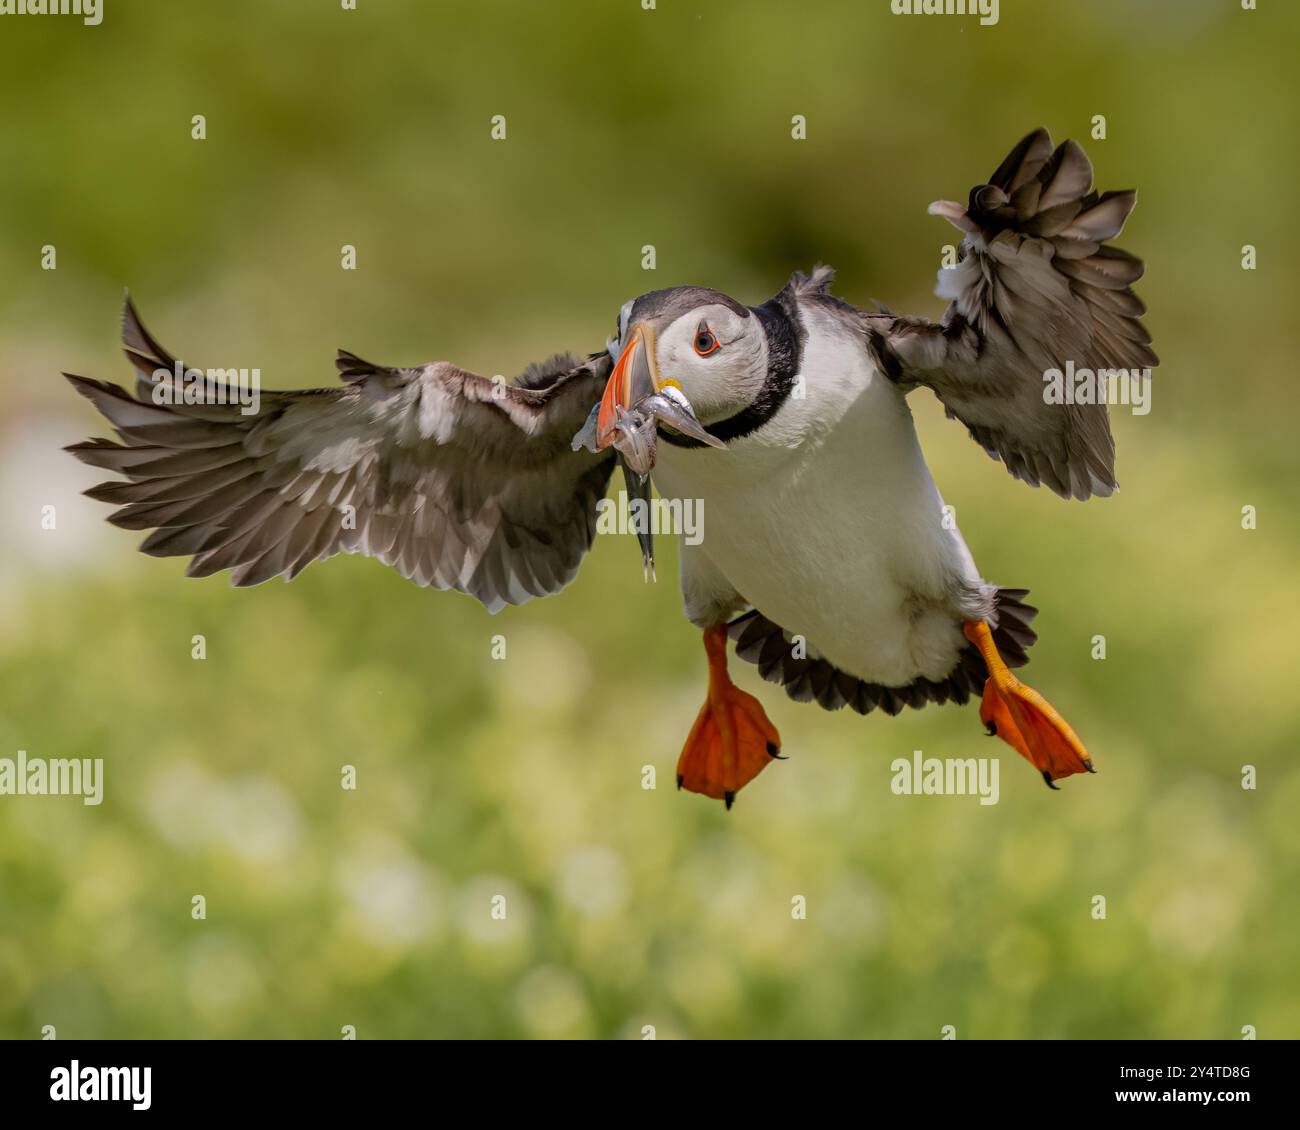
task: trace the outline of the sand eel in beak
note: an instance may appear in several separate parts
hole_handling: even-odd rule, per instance
[[[671,380],[661,382],[656,373],[653,327],[646,323],[638,323],[631,328],[600,401],[592,410],[587,422],[574,438],[572,448],[585,447],[595,454],[612,445],[622,455],[624,464],[643,479],[654,466],[657,449],[657,423],[664,423],[683,435],[712,447],[725,449],[725,443],[709,434],[701,425],[678,383]]]
[[[1104,403],[1061,402],[1045,394],[1045,373],[1066,367],[1141,372],[1157,364],[1132,285],[1143,273],[1142,261],[1110,246],[1135,204],[1134,192],[1093,192],[1091,166],[1081,147],[1038,130],[1024,139],[963,205],[943,201],[930,208],[963,232],[959,264],[940,273],[939,293],[951,302],[941,322],[860,309],[830,294],[831,270],[795,275],[777,297],[751,308],[706,287],[678,287],[649,293],[623,305],[615,338],[585,360],[559,355],[506,386],[443,362],[393,369],[339,353],[340,387],[262,394],[260,411],[246,416],[237,404],[170,396],[157,371],[183,372],[127,305],[123,339],[139,378],[135,396],[112,384],[69,377],[116,429],[118,440],[92,439],[68,450],[120,477],[87,493],[117,506],[110,522],[150,533],[140,548],[155,556],[188,556],[193,577],[229,570],[237,586],[293,575],[341,551],[376,557],[420,585],[466,592],[494,610],[560,590],[573,578],[594,537],[598,507],[618,461],[637,490],[706,503],[704,537],[683,540],[681,582],[687,618],[704,632],[708,693],[677,762],[679,786],[726,802],[781,754],[781,740],[756,698],[734,687],[727,673],[727,644],[795,699],[868,713],[980,698],[981,721],[1052,782],[1094,766],[1079,738],[1049,702],[1013,674],[1036,639],[1026,592],[986,581],[945,509],[921,453],[905,397],[924,385],[1014,477],[1079,501],[1115,490],[1114,448]],[[647,532],[640,542],[648,566],[653,554]]]

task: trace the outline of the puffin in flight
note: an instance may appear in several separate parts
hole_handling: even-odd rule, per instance
[[[417,584],[472,595],[493,611],[558,591],[572,580],[596,533],[598,510],[617,462],[637,498],[648,499],[650,479],[662,497],[703,500],[708,522],[698,545],[681,545],[681,584],[686,618],[704,633],[708,692],[677,763],[678,787],[727,802],[781,753],[781,739],[758,701],[727,676],[727,644],[795,699],[864,713],[981,697],[980,720],[1039,770],[1047,783],[1094,767],[1076,733],[1044,698],[1014,675],[1036,637],[1026,591],[986,581],[946,510],[920,450],[906,396],[927,385],[986,452],[1018,479],[1082,501],[1117,487],[1105,397],[1048,397],[1047,373],[1067,366],[1138,373],[1157,364],[1132,285],[1143,273],[1142,261],[1110,246],[1135,204],[1134,191],[1095,193],[1091,163],[1080,146],[1037,130],[1024,138],[964,206],[944,200],[929,207],[963,232],[958,264],[939,271],[938,296],[952,300],[941,321],[860,309],[830,294],[831,269],[795,274],[775,298],[751,308],[716,290],[688,285],[650,292],[622,306],[615,339],[584,361],[560,354],[507,384],[441,361],[407,368],[379,366],[340,350],[338,387],[262,393],[258,412],[245,415],[233,397],[188,395],[188,371],[145,330],[128,298],[124,316],[124,351],[138,372],[135,396],[115,384],[67,375],[113,426],[120,442],[94,438],[67,448],[80,460],[122,476],[85,492],[116,507],[109,522],[150,533],[139,548],[153,556],[188,556],[190,577],[228,570],[237,587],[296,575],[310,563],[347,551],[377,558]],[[638,530],[647,564],[652,560],[649,530]]]

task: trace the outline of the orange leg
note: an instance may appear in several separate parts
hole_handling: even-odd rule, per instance
[[[1039,770],[1050,788],[1056,788],[1052,781],[1080,772],[1095,772],[1090,756],[1070,726],[1042,695],[1019,680],[1008,668],[998,652],[989,625],[981,621],[966,621],[963,634],[977,647],[989,671],[982,698],[980,717],[991,734],[1001,737]]]
[[[704,641],[708,662],[708,694],[683,748],[677,767],[677,786],[716,799],[723,799],[729,810],[737,793],[773,760],[780,757],[780,736],[756,698],[736,687],[728,676],[726,655],[727,636],[725,625],[704,630]]]

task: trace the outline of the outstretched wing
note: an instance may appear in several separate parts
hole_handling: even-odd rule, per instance
[[[1054,150],[1049,133],[1041,128],[1023,139],[986,183],[972,189],[967,207],[945,200],[929,206],[965,233],[957,266],[940,271],[938,295],[953,300],[940,323],[885,313],[864,315],[886,369],[897,381],[928,385],[991,457],[1003,461],[1013,475],[1035,486],[1042,482],[1064,497],[1106,496],[1115,488],[1114,449],[1105,403],[1059,403],[1060,397],[1045,395],[1045,374],[1073,363],[1075,369],[1141,371],[1159,364],[1140,319],[1146,307],[1130,288],[1145,270],[1140,259],[1104,243],[1119,234],[1136,201],[1136,192],[1092,192],[1093,169],[1081,146],[1069,140]]]
[[[153,531],[140,548],[153,556],[192,556],[188,575],[203,576],[230,569],[234,585],[254,585],[279,575],[291,578],[310,563],[344,552],[376,557],[419,585],[466,592],[493,610],[557,591],[572,580],[594,536],[597,508],[614,465],[613,453],[574,452],[569,441],[597,402],[611,366],[604,352],[580,363],[566,355],[532,367],[513,385],[481,377],[442,361],[408,369],[376,366],[341,350],[337,363],[343,385],[337,388],[261,393],[258,412],[245,416],[239,403],[183,403],[184,382],[158,379],[158,373],[185,371],[144,329],[129,299],[124,312],[124,349],[139,373],[135,398],[117,385],[66,375],[112,424],[121,442],[93,439],[67,448],[84,462],[125,476],[87,491],[91,497],[120,506],[108,519],[123,528]]]

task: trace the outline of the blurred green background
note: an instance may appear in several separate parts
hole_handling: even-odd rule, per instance
[[[105,758],[105,801],[0,797],[0,1035],[294,1037],[535,1036],[868,1037],[1147,1037],[1300,1037],[1300,784],[1295,492],[1297,6],[1234,0],[1002,2],[1000,23],[890,15],[888,0],[829,2],[452,2],[237,0],[187,5],[107,0],[102,27],[51,17],[0,17],[0,756]],[[598,349],[626,297],[673,283],[706,283],[756,303],[818,259],[839,267],[839,294],[937,317],[932,276],[954,232],[924,209],[985,179],[1016,139],[1038,124],[1085,141],[1103,188],[1139,187],[1140,204],[1120,244],[1149,261],[1141,291],[1161,358],[1150,416],[1115,415],[1122,493],[1084,506],[1015,484],[921,393],[912,398],[929,460],[987,577],[1029,587],[1042,610],[1030,674],[1081,730],[1101,769],[1052,793],[1011,750],[984,740],[974,705],[862,718],[794,704],[739,663],[736,678],[765,701],[791,756],[744,791],[734,810],[672,789],[673,766],[705,686],[699,635],[680,616],[673,545],[660,538],[659,584],[643,587],[634,539],[603,537],[565,595],[491,617],[467,597],[418,589],[374,562],[346,557],[251,591],[183,578],[183,562],[144,559],[79,491],[102,477],[58,450],[102,426],[57,375],[63,369],[126,381],[116,325],[124,285],[163,342],[202,365],[261,365],[267,387],[331,384],[336,346],[397,364],[442,358],[507,374],[556,349]],[[889,761],[917,749],[934,756],[1002,756],[1001,803],[891,795]],[[807,116],[808,140],[790,140],[791,115]],[[359,270],[340,270],[341,245],[356,246]],[[1259,270],[1240,269],[1245,243],[1259,247]],[[1107,116],[1108,139],[1089,140],[1092,115]],[[190,139],[192,115],[207,115],[207,141]],[[340,789],[342,765],[357,766],[358,790]],[[492,115],[507,116],[507,140],[490,140]],[[658,270],[641,270],[642,245],[656,245]]]

